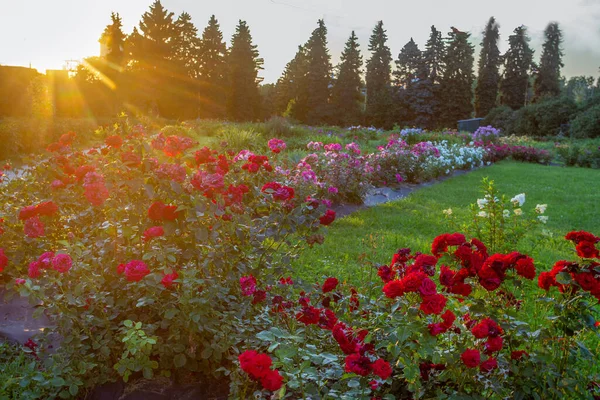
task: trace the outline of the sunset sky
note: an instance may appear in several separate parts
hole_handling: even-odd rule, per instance
[[[514,28],[522,24],[528,26],[537,62],[540,56],[543,30],[549,21],[558,21],[564,32],[564,76],[591,75],[597,77],[600,64],[600,0],[505,0],[501,1],[477,0],[430,0],[408,1],[386,0],[162,0],[163,5],[177,15],[183,11],[190,13],[194,22],[201,33],[211,14],[216,14],[228,44],[239,18],[247,21],[261,56],[265,59],[263,75],[265,82],[275,82],[288,61],[294,56],[298,45],[305,42],[316,25],[317,18],[324,18],[329,31],[328,40],[333,62],[337,63],[342,48],[352,29],[359,37],[364,58],[368,59],[367,46],[372,27],[382,18],[389,37],[388,43],[395,59],[403,46],[412,36],[422,49],[432,24],[445,33],[453,26],[473,34],[472,43],[479,45],[483,28],[489,17],[494,15],[501,26],[501,52],[507,49],[506,40]],[[61,69],[67,60],[99,55],[98,38],[109,21],[111,11],[119,12],[123,20],[125,33],[130,33],[153,0],[1,0],[2,8],[0,16],[0,65],[30,65],[43,72],[47,69]]]

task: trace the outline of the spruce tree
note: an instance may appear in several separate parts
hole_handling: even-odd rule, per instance
[[[470,33],[463,32],[453,29],[449,34],[447,41],[447,45],[444,59],[445,69],[443,76],[440,82],[441,104],[441,124],[445,127],[455,127],[458,120],[469,118],[473,110],[473,93],[474,74],[473,70],[474,60],[474,48],[469,42]]]
[[[481,117],[485,117],[491,109],[495,107],[498,94],[498,89],[500,78],[499,68],[501,63],[501,59],[500,52],[498,48],[499,32],[499,26],[493,16],[489,20],[483,33],[482,47],[478,64],[478,72],[477,85],[475,91],[475,108],[476,116]]]
[[[280,114],[300,120],[304,120],[306,116],[306,108],[299,108],[297,102],[302,86],[304,83],[308,66],[308,62],[306,52],[304,46],[299,46],[295,56],[287,65],[282,75],[278,80],[276,85],[275,106],[276,112]]]
[[[419,85],[424,94],[419,97],[430,100],[422,106],[423,110],[423,127],[433,127],[439,124],[439,119],[441,103],[440,80],[443,75],[444,69],[444,63],[445,45],[442,37],[442,33],[432,25],[430,29],[430,35],[425,47],[423,54],[424,67],[428,78],[424,80]]]
[[[153,113],[158,113],[166,117],[177,117],[175,108],[172,104],[173,91],[171,87],[172,79],[175,74],[175,31],[173,18],[174,14],[165,9],[159,0],[155,0],[149,11],[144,13],[139,24],[139,31],[136,27],[128,39],[129,62],[133,83],[130,94],[139,105]]]
[[[332,92],[332,102],[335,112],[335,123],[342,126],[349,126],[359,124],[362,119],[362,105],[363,97],[361,92],[362,82],[361,76],[362,58],[359,47],[358,39],[353,30],[352,33],[346,43],[340,59],[340,63],[337,67],[337,77]]]
[[[223,118],[225,115],[227,65],[226,61],[227,49],[217,19],[212,15],[207,26],[203,32],[199,52],[199,59],[198,66],[200,78],[201,92],[200,116],[207,118]]]
[[[514,30],[514,34],[509,37],[509,48],[504,57],[504,70],[500,86],[501,95],[500,100],[502,105],[506,105],[516,110],[524,106],[526,102],[529,85],[529,73],[533,64],[533,51],[529,46],[529,39],[525,26],[520,26]]]
[[[562,59],[563,54],[561,46],[563,41],[562,37],[562,33],[557,22],[551,22],[546,28],[544,34],[546,39],[543,46],[539,68],[534,85],[534,100],[537,101],[545,97],[552,97],[560,94],[560,82],[561,76],[560,71],[563,66]]]
[[[367,62],[366,82],[367,88],[366,111],[366,119],[368,123],[378,127],[390,128],[393,122],[391,112],[392,101],[391,92],[391,64],[392,58],[390,50],[386,44],[387,38],[386,32],[383,28],[383,22],[379,21],[375,27],[371,36],[368,49],[371,51],[371,57]]]
[[[99,42],[105,46],[107,51],[105,57],[108,62],[114,65],[116,69],[117,69],[123,65],[124,57],[125,37],[126,37],[122,29],[122,20],[119,14],[113,12],[111,15],[111,24],[107,26],[101,36]]]
[[[438,31],[432,24],[430,36],[426,44],[424,53],[423,54],[424,61],[428,72],[428,76],[432,84],[439,84],[440,79],[444,71],[444,63],[445,45],[442,37],[442,33]]]
[[[422,54],[412,37],[401,50],[395,63],[397,69],[393,72],[395,88],[395,122],[401,125],[414,125],[416,117],[412,104],[415,95],[414,90],[420,80],[426,78],[418,75],[423,72],[423,59]]]
[[[245,21],[240,20],[232,38],[230,51],[227,60],[229,67],[229,87],[227,99],[227,112],[228,118],[237,121],[254,121],[260,117],[261,109],[261,97],[259,91],[259,83],[263,80],[258,75],[258,71],[262,69],[263,59],[259,57],[257,46],[252,43],[252,38],[248,27]]]
[[[195,78],[199,77],[199,67],[198,63],[201,41],[198,35],[198,30],[192,22],[190,14],[182,12],[175,22],[175,55],[178,67],[182,69],[186,77]]]
[[[306,78],[297,101],[300,108],[306,106],[306,118],[302,122],[312,125],[317,125],[326,123],[330,118],[330,108],[329,104],[331,75],[331,67],[329,50],[327,48],[327,29],[322,19],[318,21],[318,27],[312,32],[311,36],[305,46],[307,59],[308,61]]]

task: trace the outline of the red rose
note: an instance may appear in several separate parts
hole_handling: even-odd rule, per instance
[[[467,349],[462,353],[461,358],[461,359],[465,365],[469,368],[473,368],[478,366],[480,362],[480,353],[478,350],[474,349]]]
[[[514,360],[520,360],[523,356],[527,356],[528,354],[526,351],[522,350],[511,351],[511,359]]]
[[[249,275],[247,276],[242,276],[240,279],[240,286],[242,291],[242,295],[246,296],[250,296],[253,295],[257,288],[256,287],[256,279],[253,275]]]
[[[255,379],[259,379],[263,377],[269,373],[272,362],[271,358],[267,354],[259,353],[252,360],[246,372],[250,375],[251,378]]]
[[[393,269],[386,265],[383,265],[378,268],[378,275],[382,280],[385,283],[389,282],[393,279],[394,279],[396,273]]]
[[[439,277],[441,286],[442,285],[448,287],[452,286],[454,283],[454,278],[455,272],[453,271],[448,267],[444,265],[442,265],[440,269],[440,275]]]
[[[45,235],[45,227],[43,223],[37,215],[28,219],[27,219],[24,225],[24,231],[25,235],[31,238],[37,238]]]
[[[347,356],[345,360],[345,371],[350,373],[354,373],[361,376],[366,376],[372,371],[372,366],[370,360],[366,357],[356,353]]]
[[[502,284],[502,280],[495,270],[488,266],[484,266],[478,273],[479,279],[480,284],[489,291],[494,291]]]
[[[38,261],[34,261],[29,264],[28,271],[28,276],[32,279],[38,278],[41,274],[41,263]]]
[[[124,265],[124,269],[123,271],[128,281],[132,282],[136,282],[141,281],[144,277],[150,273],[148,266],[142,261],[138,260],[133,260]]]
[[[107,137],[105,141],[106,145],[112,148],[119,148],[121,147],[123,143],[123,139],[118,135],[112,135],[108,137]]]
[[[471,333],[478,339],[486,338],[489,334],[488,324],[487,324],[486,320],[483,320],[471,328]]]
[[[393,280],[391,281],[390,281],[384,285],[383,289],[382,289],[386,297],[394,299],[394,298],[399,297],[404,295],[404,290],[403,285],[401,280]]]
[[[0,272],[2,272],[4,268],[8,265],[8,257],[5,255],[4,250],[5,249],[0,248]]]
[[[65,273],[69,271],[72,266],[72,261],[71,257],[67,254],[57,254],[52,260],[52,268],[61,273]]]
[[[421,296],[423,297],[427,296],[431,296],[437,293],[437,289],[436,285],[431,279],[427,278],[425,278],[424,280],[423,278],[421,285],[418,290]]]
[[[266,298],[266,291],[262,290],[257,290],[253,293],[253,297],[252,304],[257,304],[263,302]]]
[[[145,230],[143,234],[143,240],[147,242],[153,238],[158,237],[160,237],[164,235],[164,228],[161,226],[154,226]]]
[[[282,385],[283,379],[278,370],[269,370],[261,379],[261,384],[263,388],[269,391],[276,391],[280,389]]]
[[[519,275],[531,280],[535,277],[536,272],[534,264],[533,259],[529,257],[525,257],[518,260],[515,267],[517,272]]]
[[[84,195],[89,202],[94,206],[98,207],[103,205],[106,200],[110,197],[110,194],[104,183],[93,183],[84,185]]]
[[[337,278],[333,277],[328,277],[325,281],[322,287],[323,294],[324,293],[326,293],[330,292],[336,288],[339,282]]]
[[[171,288],[175,283],[174,281],[179,278],[178,277],[178,273],[177,272],[173,272],[173,273],[164,275],[161,281],[161,284],[167,289]]]
[[[148,211],[148,215],[150,219],[155,220],[167,220],[171,221],[175,220],[179,216],[176,211],[178,206],[172,205],[165,205],[163,202],[158,201],[153,203],[150,207]]]
[[[321,225],[329,226],[332,222],[334,222],[336,216],[336,212],[333,210],[330,210],[330,209],[326,211],[325,215],[321,216],[319,219]]]
[[[422,297],[422,302],[420,306],[420,310],[427,314],[440,314],[443,310],[446,305],[447,300],[446,297],[440,294],[436,294],[434,295]]]
[[[302,308],[301,311],[296,314],[296,319],[306,325],[314,324],[315,325],[319,323],[320,319],[320,309],[308,305]]]
[[[423,280],[427,278],[427,276],[425,273],[418,271],[420,272],[414,272],[407,275],[402,279],[402,282],[405,292],[417,292],[422,284]]]
[[[389,363],[386,361],[382,359],[377,359],[371,366],[374,374],[378,376],[382,379],[385,380],[389,378],[392,374],[392,369]]]
[[[26,220],[31,218],[37,215],[37,211],[36,206],[32,205],[31,206],[27,206],[21,209],[19,213],[19,219],[22,220]]]
[[[26,283],[26,280],[21,278],[15,278],[15,285],[17,285],[18,286],[23,284]]]
[[[586,258],[600,258],[598,248],[597,250],[593,242],[587,241],[580,241],[576,246],[577,253],[579,257]]]
[[[37,205],[35,208],[37,215],[47,216],[51,216],[56,213],[59,209],[57,205],[53,202],[51,201],[47,201],[49,202],[44,202]]]
[[[485,361],[481,363],[480,367],[480,371],[486,373],[484,372],[489,372],[497,368],[498,368],[497,360],[494,358],[489,357],[486,361]]]
[[[503,346],[503,340],[501,336],[497,336],[495,337],[490,337],[484,345],[485,350],[485,354],[491,354],[497,352],[501,350]]]
[[[551,286],[556,286],[557,282],[555,281],[555,277],[549,272],[543,272],[538,276],[538,286],[543,289],[547,291],[549,290]]]
[[[588,232],[584,231],[573,231],[568,233],[565,237],[565,239],[572,241],[576,244],[581,243],[579,242],[585,241],[593,243],[596,243],[600,241],[600,237],[596,237],[596,236]]]

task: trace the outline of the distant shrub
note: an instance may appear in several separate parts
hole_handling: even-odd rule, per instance
[[[515,121],[517,116],[514,110],[507,106],[500,106],[492,109],[482,122],[484,126],[485,125],[490,125],[495,127],[499,129],[504,133],[508,133],[512,132]]]
[[[264,125],[265,132],[274,137],[281,137],[290,136],[294,133],[294,129],[288,119],[280,116],[272,116]]]
[[[227,126],[221,130],[218,136],[227,149],[238,151],[245,149],[253,150],[257,149],[265,144],[265,141],[261,133],[255,131],[250,129],[241,129],[235,126]]]
[[[517,111],[517,117],[513,129],[514,133],[520,135],[529,135],[538,137],[547,136],[554,136],[559,134],[563,125],[568,124],[572,117],[577,113],[578,109],[576,104],[573,100],[566,97],[559,97],[546,100],[542,102],[526,106]]]
[[[557,148],[558,158],[567,166],[578,166],[588,168],[600,168],[600,146],[597,146],[597,143],[593,143],[586,146],[582,146],[577,144],[563,145]]]
[[[593,138],[600,137],[600,104],[599,104],[579,113],[571,122],[570,131],[571,136],[575,138]]]

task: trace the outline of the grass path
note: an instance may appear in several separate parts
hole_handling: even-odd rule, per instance
[[[368,249],[362,243],[371,236],[380,243],[374,262],[387,263],[395,250],[402,247],[409,247],[416,251],[429,252],[432,239],[439,234],[450,230],[441,211],[450,207],[458,217],[467,217],[469,204],[474,203],[481,194],[481,181],[485,176],[495,181],[500,193],[510,196],[525,192],[526,202],[523,208],[525,212],[532,212],[536,204],[549,204],[546,213],[549,217],[547,228],[555,235],[560,237],[570,230],[588,230],[600,235],[600,170],[554,167],[513,162],[502,162],[416,191],[403,199],[360,211],[338,220],[330,227],[324,244],[305,251],[294,264],[295,275],[311,281],[318,280],[323,276],[336,276],[358,283],[364,278],[357,258]],[[548,270],[554,261],[572,255],[564,248],[557,248],[552,242],[537,248],[531,253],[538,265],[538,270]]]

